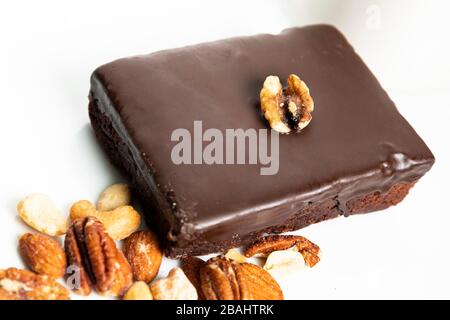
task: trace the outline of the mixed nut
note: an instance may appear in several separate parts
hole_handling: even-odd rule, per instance
[[[137,231],[124,240],[123,247],[124,252],[131,266],[134,278],[139,281],[143,281],[149,283],[157,276],[162,260],[163,254],[157,237],[153,232],[147,231]]]
[[[68,290],[60,284],[55,281],[52,277],[45,275],[39,275],[31,271],[13,268],[10,268],[5,270],[0,270],[0,300],[66,300],[70,299]]]
[[[34,194],[27,197],[18,204],[18,212],[23,221],[40,233],[24,233],[19,240],[19,250],[30,270],[24,270],[12,268],[0,270],[0,299],[29,300],[70,300],[70,292],[57,280],[64,277],[69,288],[77,294],[88,296],[94,289],[98,294],[130,300],[215,300],[237,299],[246,300],[265,299],[269,300],[283,299],[283,292],[273,277],[277,270],[292,271],[305,265],[312,267],[319,262],[320,248],[302,236],[273,235],[260,238],[244,250],[244,255],[235,249],[206,261],[196,257],[184,257],[179,268],[173,268],[165,278],[156,279],[163,259],[163,252],[157,236],[149,230],[138,230],[141,223],[140,214],[131,206],[130,188],[123,184],[116,184],[103,191],[96,205],[84,199],[71,205],[69,222],[50,198],[41,194]],[[250,262],[246,259],[257,256],[267,258],[264,268]],[[55,237],[65,235],[63,248]],[[122,240],[123,251],[118,247],[117,240]]]
[[[226,300],[230,299],[253,300],[262,299],[266,300],[283,299],[283,292],[271,274],[275,274],[279,271],[290,272],[305,266],[314,267],[320,260],[320,248],[302,236],[271,235],[260,238],[246,248],[243,255],[236,248],[206,261],[196,257],[186,257],[182,259],[180,268],[173,268],[166,277],[156,280],[163,258],[163,253],[157,236],[152,231],[139,231],[141,224],[140,214],[131,206],[131,191],[127,184],[114,184],[105,189],[100,195],[95,205],[86,199],[74,203],[70,209],[69,220],[48,196],[41,194],[31,194],[18,203],[17,209],[20,219],[40,233],[24,233],[19,240],[19,250],[30,271],[12,268],[0,270],[0,299],[29,300],[70,300],[69,291],[57,281],[65,276],[67,286],[77,294],[88,296],[94,288],[99,294],[130,300]],[[267,77],[260,93],[261,109],[271,128],[281,133],[299,132],[311,122],[314,103],[307,86],[296,74],[290,74],[285,89],[276,75]],[[263,257],[267,260],[262,268],[246,260],[252,257]],[[65,235],[63,248],[56,237]],[[116,242],[122,240],[123,252]]]
[[[289,74],[287,81],[287,87],[284,89],[279,78],[280,77],[272,75],[267,77],[264,82],[263,87],[260,92],[260,98],[261,110],[272,129],[284,134],[301,131],[311,122],[314,109],[314,103],[309,91],[308,87],[296,74]]]

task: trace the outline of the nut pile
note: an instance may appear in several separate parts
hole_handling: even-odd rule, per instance
[[[314,267],[320,260],[320,248],[309,240],[300,236],[278,235],[270,235],[258,239],[245,249],[244,256],[235,249],[231,249],[224,255],[220,255],[205,261],[196,257],[189,257],[182,259],[181,268],[197,291],[199,300],[278,300],[283,299],[283,292],[271,274],[291,273],[305,266]],[[267,258],[263,268],[247,262],[247,258],[262,257]]]
[[[298,132],[305,128],[311,122],[314,109],[314,103],[309,91],[308,87],[296,74],[289,74],[287,81],[287,87],[283,88],[279,78],[272,75],[267,77],[264,82],[263,87],[260,92],[260,99],[261,109],[266,119],[269,123],[272,129],[285,134],[292,132]]]
[[[229,300],[233,299],[250,300],[274,300],[283,299],[283,292],[271,274],[278,270],[291,271],[305,265],[312,267],[319,262],[319,247],[303,237],[276,235],[262,237],[246,248],[243,256],[236,248],[206,261],[196,257],[182,258],[180,268],[173,268],[165,278],[156,279],[163,259],[163,252],[157,236],[149,230],[138,230],[141,223],[140,215],[131,205],[130,189],[125,184],[116,184],[105,189],[100,196],[96,206],[87,200],[75,201],[70,210],[69,219],[65,218],[61,210],[45,195],[33,194],[23,199],[17,206],[19,217],[39,233],[24,233],[19,240],[19,251],[30,270],[12,268],[0,270],[0,300],[70,300],[69,289],[80,295],[89,295],[94,289],[98,294],[130,300]],[[267,257],[263,268],[246,260],[252,256]],[[63,248],[57,237],[65,235]],[[65,279],[66,287],[60,283],[61,277]],[[119,247],[120,240],[123,250]]]
[[[40,233],[24,233],[19,240],[19,251],[31,271],[12,268],[0,271],[0,299],[44,299],[70,299],[69,290],[59,283],[58,279],[65,277],[67,286],[77,294],[86,295],[90,294],[94,288],[100,294],[115,297],[123,297],[129,288],[135,288],[134,292],[138,291],[133,284],[133,269],[124,254],[114,241],[124,239],[137,231],[141,223],[140,215],[130,204],[131,199],[128,185],[117,184],[104,189],[97,202],[97,207],[85,199],[74,203],[70,211],[70,219],[66,218],[63,213],[47,195],[33,194],[24,198],[17,206],[18,213],[24,222]],[[152,254],[152,259],[156,259],[153,272],[156,276],[161,261]],[[65,235],[64,249],[56,237]],[[153,234],[150,239],[157,239]],[[157,242],[154,247],[159,248]],[[141,231],[146,233],[151,231]]]

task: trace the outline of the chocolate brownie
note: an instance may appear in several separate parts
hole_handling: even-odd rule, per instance
[[[169,257],[211,253],[246,244],[261,234],[289,231],[332,218],[384,209],[403,200],[410,189],[433,165],[434,157],[426,145],[402,116],[380,84],[341,33],[331,26],[317,25],[308,27],[287,29],[278,35],[263,35],[235,38],[117,60],[100,67],[92,74],[89,110],[92,125],[100,143],[114,163],[125,170],[144,205],[144,213],[149,226],[159,232]],[[308,85],[315,102],[313,121],[299,133],[278,136],[279,146],[278,170],[275,174],[263,175],[259,164],[209,164],[202,161],[198,164],[176,163],[171,155],[178,141],[172,141],[173,133],[181,127],[195,137],[195,122],[201,121],[203,130],[214,128],[221,132],[231,129],[270,129],[259,109],[259,92],[266,77],[273,74],[285,80],[290,73],[298,74]],[[251,156],[246,148],[246,159]],[[202,146],[209,144],[202,140]]]

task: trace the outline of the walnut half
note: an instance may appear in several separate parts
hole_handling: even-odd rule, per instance
[[[283,88],[279,78],[272,75],[267,77],[264,82],[262,90],[260,92],[260,97],[261,109],[271,128],[281,133],[299,132],[309,124],[312,119],[312,113],[314,109],[314,103],[307,86],[296,74],[290,74],[287,80],[287,87]]]

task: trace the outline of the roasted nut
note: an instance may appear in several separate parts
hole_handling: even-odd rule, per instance
[[[18,213],[22,220],[31,227],[38,231],[51,236],[57,236],[65,234],[67,229],[67,219],[63,216],[62,212],[48,196],[36,193],[28,196],[18,203],[17,208]]]
[[[155,300],[198,300],[197,292],[195,288],[180,268],[173,268],[169,273],[167,278],[161,279],[154,282],[150,285],[151,292]]]
[[[92,290],[92,284],[89,258],[85,243],[85,235],[84,231],[85,219],[75,219],[68,230],[65,239],[64,247],[67,258],[68,267],[68,271],[67,275],[68,277],[67,281],[72,290],[78,294],[88,296]]]
[[[300,102],[295,104],[303,106],[307,112],[312,113],[314,110],[314,102],[310,94],[309,89],[305,83],[295,74],[289,74],[287,82],[288,83],[286,91],[287,96],[291,98],[291,99],[295,99],[300,98]]]
[[[296,74],[290,74],[287,80],[287,86],[284,90],[278,76],[268,76],[265,80],[260,95],[261,109],[271,128],[281,133],[288,133],[292,131],[299,131],[303,129],[309,124],[312,119],[311,113],[314,111],[314,103],[307,86]]]
[[[109,235],[116,240],[121,240],[127,237],[139,228],[141,221],[139,213],[130,206],[122,206],[110,211],[98,211],[92,203],[86,200],[81,200],[72,205],[70,212],[70,217],[72,221],[78,218],[84,218],[90,216],[97,217],[104,225]]]
[[[262,237],[245,249],[245,257],[260,256],[267,257],[271,253],[275,251],[284,250],[295,247],[296,250],[301,253],[306,263],[310,267],[312,267],[320,261],[320,249],[318,246],[302,236],[284,235],[269,235],[271,236]]]
[[[32,270],[38,274],[47,275],[55,279],[64,276],[66,268],[66,257],[64,251],[57,241],[45,235],[26,233],[19,238],[19,248],[24,259]]]
[[[98,213],[96,208],[95,207],[90,201],[86,200],[81,200],[76,202],[75,202],[72,206],[70,210],[70,218],[73,222],[76,219],[80,218],[84,218],[88,216],[93,216],[97,217]]]
[[[184,272],[187,277],[194,287],[196,288],[199,301],[200,300],[205,300],[201,287],[200,272],[201,268],[206,265],[205,261],[199,258],[195,257],[186,257],[181,260],[181,268]]]
[[[237,262],[240,263],[246,262],[246,257],[242,255],[239,251],[233,248],[229,250],[228,251],[225,255],[225,257],[229,259]]]
[[[157,236],[153,232],[147,231],[137,231],[124,240],[123,250],[127,259],[131,266],[135,280],[149,283],[157,276],[161,263],[163,255]]]
[[[257,266],[249,263],[238,263],[221,256],[210,259],[207,263],[200,271],[201,286],[204,296],[209,300],[276,300],[283,299],[283,294],[278,284],[268,272]]]
[[[286,250],[274,251],[270,253],[267,259],[263,268],[268,271],[273,275],[277,275],[282,276],[290,274],[296,272],[301,269],[305,268],[305,262],[303,256],[297,251],[292,248]]]
[[[110,211],[115,209],[119,207],[130,205],[131,197],[130,187],[126,184],[113,184],[107,188],[101,193],[97,202],[97,210],[102,211]]]
[[[291,248],[295,246],[299,240],[299,238],[304,238],[299,236],[283,235],[271,235],[260,238],[255,241],[245,249],[244,253],[246,257],[267,257],[271,252],[276,251],[283,250]]]
[[[201,288],[204,295],[207,300],[239,300],[241,297],[240,287],[235,272],[235,268],[236,263],[234,263],[228,259],[222,256],[218,256],[207,261],[207,263],[200,271]]]
[[[239,264],[235,263],[235,269],[236,275],[240,288],[241,300],[283,300],[284,298],[283,293],[279,285],[271,275],[265,270],[256,265],[249,263],[243,263]]]
[[[30,271],[13,268],[11,268],[4,270],[0,270],[0,300],[70,300],[69,292],[65,288],[50,277],[46,275],[39,275]]]
[[[91,283],[95,284],[96,289],[100,294],[112,296],[120,296],[132,284],[132,274],[131,269],[123,254],[116,246],[114,241],[107,233],[102,223],[95,217],[89,216],[89,217],[74,220],[72,225],[68,232],[65,242],[66,255],[67,255],[69,266],[74,266],[78,269],[79,279],[79,287],[74,290],[80,294],[86,295],[90,293]]]
[[[261,109],[265,117],[268,121],[272,129],[273,129],[281,133],[289,133],[291,129],[288,124],[288,121],[284,109],[284,105],[282,101],[282,97],[283,89],[280,81],[277,76],[268,76],[265,80],[262,89],[260,93],[260,97]]]
[[[103,295],[109,296],[118,297],[122,296],[133,282],[133,277],[131,268],[123,253],[120,249],[117,249],[116,256],[114,266],[113,274],[112,278],[114,279],[111,286],[110,286],[109,290],[105,288],[104,292],[99,286],[99,282],[97,279],[97,283],[96,287],[98,292]],[[109,281],[105,282],[109,284]]]
[[[88,259],[97,291],[101,294],[113,296],[119,296],[127,289],[132,282],[132,274],[131,269],[123,254],[116,246],[113,239],[107,233],[102,223],[94,217],[85,218],[84,229],[84,238],[86,250],[88,255]]]
[[[146,283],[142,281],[138,281],[133,284],[128,290],[126,294],[124,295],[123,300],[153,300],[153,298],[149,287]]]

